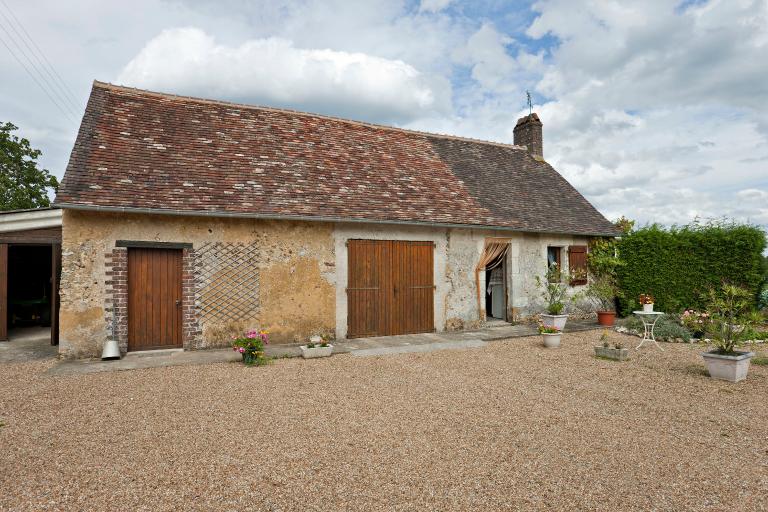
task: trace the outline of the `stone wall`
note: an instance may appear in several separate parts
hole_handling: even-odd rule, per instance
[[[116,338],[124,351],[127,346],[127,249],[115,246],[120,241],[190,243],[184,258],[184,347],[194,349],[228,345],[231,336],[249,328],[267,328],[274,343],[303,341],[312,334],[334,334],[338,339],[347,336],[347,239],[374,239],[434,241],[435,327],[437,331],[477,328],[482,322],[474,271],[487,238],[508,238],[510,247],[506,257],[508,318],[519,320],[543,310],[534,276],[546,274],[547,246],[586,245],[587,238],[514,233],[490,230],[456,229],[353,223],[319,223],[228,218],[186,217],[165,215],[111,214],[65,210],[63,222],[60,351],[65,357],[99,357],[105,339]],[[480,273],[480,289],[485,291],[484,272]]]
[[[510,245],[509,260],[511,271],[511,293],[512,317],[517,320],[523,320],[535,314],[540,313],[546,308],[536,281],[536,275],[543,279],[547,271],[547,248],[551,246],[562,248],[562,262],[563,270],[569,272],[567,250],[570,245],[588,245],[589,238],[576,236],[539,234],[517,234]],[[569,297],[584,290],[584,286],[569,287]]]
[[[186,348],[203,348],[227,344],[232,332],[254,327],[269,329],[273,343],[285,343],[301,340],[316,332],[333,332],[335,319],[333,225],[324,223],[280,222],[244,219],[96,213],[65,210],[63,225],[60,338],[60,353],[66,357],[99,357],[105,339],[121,336],[121,317],[124,313],[123,292],[119,280],[128,277],[119,273],[115,275],[114,263],[124,256],[113,256],[117,240],[189,243],[194,248],[212,243],[243,244],[258,250],[258,312],[253,318],[209,319],[200,315],[201,290],[196,286],[194,264],[185,264],[183,290],[185,303],[194,297],[196,310],[185,314],[184,336]]]

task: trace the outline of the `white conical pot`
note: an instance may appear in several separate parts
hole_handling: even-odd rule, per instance
[[[113,340],[107,340],[104,344],[102,354],[102,360],[107,360],[120,359],[121,357],[120,351],[118,345],[117,340],[111,339]]]

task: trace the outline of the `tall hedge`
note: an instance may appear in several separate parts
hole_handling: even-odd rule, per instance
[[[686,308],[702,308],[706,305],[704,295],[708,289],[720,286],[724,281],[744,286],[753,291],[756,300],[764,279],[762,254],[766,246],[766,234],[757,226],[721,223],[695,224],[667,229],[654,225],[632,231],[616,243],[623,264],[618,269],[618,279],[625,298],[620,302],[622,313],[626,314],[638,307],[638,296],[642,293],[651,293],[656,299],[655,310],[669,312],[680,312]]]

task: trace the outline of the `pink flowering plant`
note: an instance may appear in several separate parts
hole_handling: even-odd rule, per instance
[[[540,334],[560,334],[561,330],[556,327],[552,326],[546,326],[542,323],[540,322],[538,326],[538,330]]]
[[[234,337],[232,342],[233,350],[241,354],[243,362],[247,365],[262,365],[267,364],[268,360],[264,353],[264,348],[268,343],[268,333],[264,330],[257,330],[253,329],[248,331],[239,337]]]
[[[703,336],[710,318],[709,312],[700,312],[693,309],[686,309],[680,316],[680,321],[682,325],[690,331],[693,336],[699,338]]]

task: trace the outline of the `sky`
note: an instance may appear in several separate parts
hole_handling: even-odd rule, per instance
[[[0,122],[11,121],[43,154],[40,163],[58,177],[63,175],[93,80],[173,93],[294,109],[414,129],[512,143],[515,120],[527,113],[526,90],[544,125],[544,157],[610,220],[625,216],[643,223],[679,224],[723,217],[768,227],[768,0],[600,0],[545,0],[532,2],[491,0],[133,0],[129,2],[0,0]],[[541,201],[550,200],[543,189]]]

